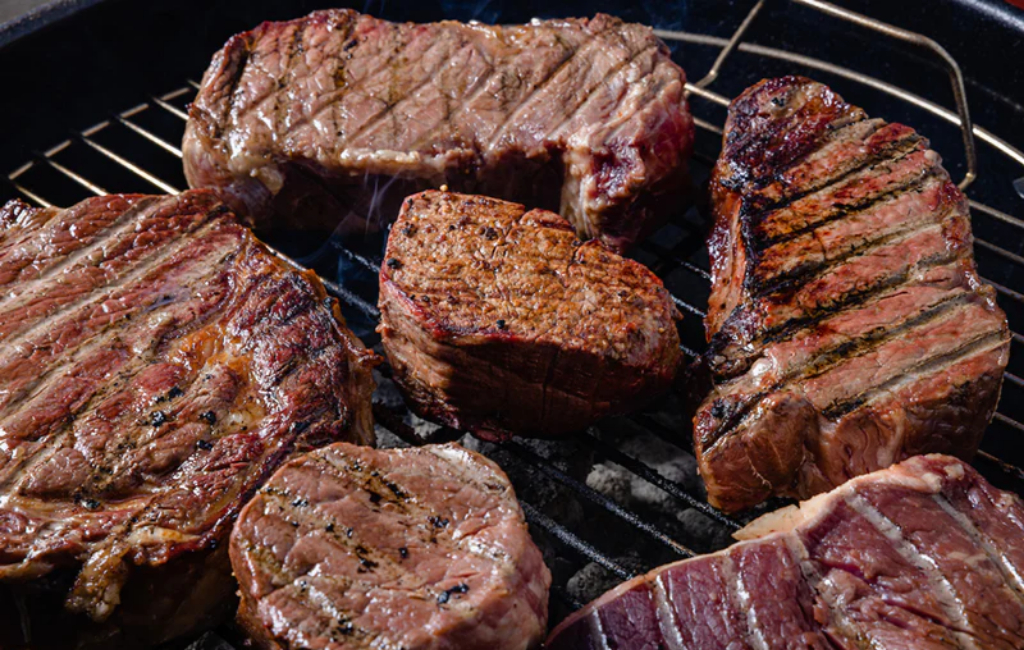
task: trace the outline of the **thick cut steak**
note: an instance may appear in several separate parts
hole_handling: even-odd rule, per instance
[[[407,199],[391,232],[380,277],[381,336],[396,380],[415,409],[423,416],[485,437],[500,438],[512,434],[550,436],[581,430],[600,417],[631,410],[663,391],[673,379],[681,355],[675,321],[680,316],[660,280],[642,265],[621,257],[596,240],[580,243],[568,223],[553,213],[491,198],[428,190]]]
[[[917,456],[895,466],[866,475],[802,504],[764,516],[736,535],[746,540],[718,553],[665,566],[619,586],[567,619],[553,632],[546,646],[547,650],[572,650],[685,648],[691,650],[952,650],[1018,650],[1024,646],[1024,508],[1017,496],[994,489],[968,465],[947,455]]]
[[[924,138],[908,127],[870,118],[823,85],[802,78],[787,77],[759,82],[736,99],[730,108],[722,153],[711,179],[716,223],[710,241],[714,284],[706,323],[714,387],[695,417],[695,447],[711,503],[729,511],[752,506],[774,494],[805,498],[917,453],[938,452],[970,459],[997,404],[1011,336],[992,289],[979,279],[973,258],[968,204]]]
[[[336,305],[312,273],[300,273],[267,251],[209,191],[172,196],[115,195],[87,200],[69,209],[36,209],[14,201],[0,211],[0,587],[13,589],[19,599],[47,610],[31,627],[36,648],[51,634],[61,637],[57,648],[74,643],[60,635],[74,628],[82,644],[91,639],[106,647],[122,647],[136,641],[156,642],[196,628],[230,598],[232,587],[225,544],[234,518],[257,487],[293,452],[339,440],[373,443],[370,371],[375,359],[346,328]],[[0,611],[0,646],[17,648],[19,610]]]
[[[245,210],[259,226],[273,225],[271,214],[281,214],[287,227],[314,227],[362,232],[395,214],[381,198],[387,186],[395,198],[446,183],[453,189],[488,194],[562,212],[585,238],[598,236],[618,249],[646,234],[661,217],[681,211],[688,191],[687,164],[693,138],[693,124],[684,95],[685,75],[650,28],[600,14],[593,18],[541,21],[521,26],[501,27],[448,21],[430,24],[391,23],[348,10],[325,10],[292,21],[267,23],[232,38],[213,60],[192,107],[183,147],[186,174],[192,187],[221,188],[237,210]]]
[[[538,646],[546,631],[549,572],[530,536],[511,484],[498,465],[455,444],[378,451],[341,442],[312,452],[283,466],[244,509],[232,535],[230,549],[232,565],[241,586],[240,622],[260,648],[291,650],[323,647],[341,650],[400,648],[407,650],[523,650]]]

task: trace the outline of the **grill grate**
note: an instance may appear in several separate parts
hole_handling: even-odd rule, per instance
[[[602,422],[564,443],[514,440],[503,444],[477,444],[511,474],[534,532],[546,542],[554,574],[552,623],[581,605],[580,592],[588,598],[597,595],[568,584],[587,562],[601,568],[603,582],[623,580],[662,563],[722,547],[733,530],[780,502],[774,502],[741,517],[729,517],[708,505],[696,477],[682,477],[658,466],[638,451],[646,445],[664,449],[692,470],[689,424],[679,420],[679,397],[670,395],[643,412]],[[199,85],[190,79],[187,85],[118,113],[46,150],[7,176],[12,189],[38,205],[69,204],[92,194],[106,194],[108,189],[177,193],[185,185],[180,166],[180,141],[187,115],[184,108]],[[717,155],[722,110],[730,99],[707,88],[729,70],[729,58],[736,53],[775,60],[850,80],[929,113],[963,134],[967,171],[961,185],[967,188],[979,173],[976,158],[1007,160],[1016,177],[1024,171],[1024,154],[989,131],[971,123],[963,93],[963,81],[956,63],[935,43],[817,0],[794,0],[831,16],[931,49],[948,65],[958,106],[956,112],[884,81],[830,62],[742,41],[765,3],[758,0],[729,39],[678,31],[657,31],[668,42],[720,50],[707,76],[688,86],[699,132],[694,175],[707,174]],[[683,351],[695,358],[703,347],[702,325],[710,278],[704,244],[705,224],[693,209],[638,246],[635,256],[663,278],[686,317],[682,325]],[[379,341],[371,331],[379,316],[375,303],[381,249],[368,253],[331,241],[314,255],[298,258],[318,270],[330,292],[341,301],[346,316],[371,346]],[[1024,389],[1024,377],[1007,371],[1003,399],[975,465],[994,483],[1024,493],[1024,454],[1012,454],[1014,436],[1024,431],[1024,408],[1015,404]],[[998,270],[1005,283],[989,279],[1010,319],[1014,349],[1024,343],[1024,295],[1010,284],[1024,266],[1024,257],[979,236],[975,243],[981,270]],[[586,478],[598,466],[612,467],[652,489],[676,511],[696,513],[690,518],[674,518],[612,490],[595,488]],[[379,431],[412,445],[422,441],[418,423],[395,398],[377,400],[374,409]],[[1016,238],[1024,232],[1024,221],[983,203],[989,196],[971,196],[974,221],[1005,225]],[[466,439],[462,433],[441,427],[431,433],[431,440]],[[623,531],[627,543],[609,541],[612,529]],[[222,647],[207,637],[202,647]],[[697,521],[706,534],[693,533]],[[343,272],[331,273],[328,261]],[[282,254],[292,265],[306,267]],[[1015,285],[1024,292],[1024,279]],[[1016,348],[1014,358],[1024,357]]]

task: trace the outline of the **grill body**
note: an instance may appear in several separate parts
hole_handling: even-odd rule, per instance
[[[186,108],[210,56],[228,36],[265,20],[290,18],[320,7],[326,3],[223,0],[216,3],[124,0],[58,2],[27,19],[0,28],[0,75],[8,94],[1,106],[0,200],[17,197],[45,204],[67,205],[102,192],[171,192],[185,188],[179,150]],[[727,546],[732,530],[780,503],[774,502],[736,519],[725,516],[706,505],[694,468],[682,389],[640,413],[606,421],[566,441],[483,444],[409,416],[383,370],[375,411],[384,444],[414,444],[423,440],[461,439],[495,458],[510,474],[554,578],[551,624],[618,581],[664,563]],[[447,18],[507,23],[604,11],[657,27],[694,83],[735,43],[712,82],[692,89],[691,104],[699,125],[693,168],[696,182],[704,181],[718,153],[727,100],[764,76],[798,73],[820,80],[875,116],[908,123],[930,138],[955,180],[971,169],[947,70],[934,51],[904,42],[796,2],[756,3],[752,0],[684,0],[677,2],[540,3],[438,0],[412,4],[376,1],[355,8],[387,19],[425,21]],[[1024,177],[1024,95],[1024,12],[996,0],[945,0],[909,5],[875,0],[847,0],[842,6],[890,23],[924,32],[947,50],[963,71],[965,94],[975,124],[976,178],[969,188],[980,273],[995,285],[1013,331],[1024,333],[1024,197],[1014,189],[1014,180]],[[385,234],[357,242],[311,240],[281,232],[268,243],[324,278],[354,330],[370,345],[376,345],[376,280]],[[702,318],[709,292],[705,217],[696,207],[676,217],[633,253],[663,278],[685,316],[681,331],[685,351],[696,356],[703,348]],[[975,465],[998,486],[1024,494],[1024,336],[1015,333],[1002,401]],[[231,647],[232,631],[226,628],[195,642],[197,648]],[[746,18],[748,28],[734,41]]]

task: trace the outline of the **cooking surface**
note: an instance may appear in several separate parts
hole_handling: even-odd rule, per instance
[[[86,11],[77,19],[9,48],[0,69],[19,96],[0,107],[7,126],[0,158],[4,173],[17,175],[0,194],[67,205],[95,193],[173,191],[184,188],[179,149],[187,105],[209,57],[229,35],[269,18],[294,17],[314,8],[313,3],[221,3],[207,11],[190,13],[167,4],[121,1]],[[730,532],[764,508],[735,521],[707,507],[689,450],[691,430],[684,414],[682,388],[643,413],[605,421],[569,441],[557,443],[514,441],[499,446],[463,441],[486,452],[509,472],[553,575],[552,624],[617,581],[667,562],[728,545]],[[763,76],[798,73],[820,80],[873,115],[911,124],[930,139],[956,181],[967,171],[960,132],[954,122],[893,95],[886,82],[955,112],[947,76],[933,55],[789,3],[777,3],[756,19],[741,48],[726,61],[718,80],[691,98],[693,113],[699,120],[693,174],[702,183],[717,154],[727,100]],[[1024,119],[1024,108],[1012,94],[1024,70],[991,63],[1023,59],[1024,40],[998,24],[949,0],[925,20],[906,10],[866,1],[846,3],[909,28],[928,30],[962,63],[974,122],[1014,147],[1024,148],[1024,132],[1012,127]],[[1024,223],[1018,220],[1024,204],[1011,185],[1024,174],[1024,162],[997,148],[989,141],[977,140],[979,178],[969,189],[980,274],[994,284],[1013,331],[1024,331]],[[675,218],[632,254],[662,277],[685,317],[680,329],[684,351],[693,356],[703,349],[702,318],[709,292],[704,216],[695,208]],[[377,275],[385,234],[361,241],[313,241],[281,236],[269,242],[329,280],[354,331],[375,346]],[[600,7],[671,31],[662,33],[693,82],[701,78],[753,2],[679,2],[668,6]],[[998,486],[1024,493],[1024,473],[999,461],[1024,466],[1019,436],[1024,432],[1024,338],[1015,334],[999,412],[987,435],[975,465]],[[388,4],[357,7],[390,19],[432,20],[441,16],[513,23],[538,16],[591,14],[595,7],[569,2],[554,13],[537,3],[443,3],[410,7]],[[406,413],[385,369],[375,407],[383,443],[395,445],[426,431],[439,438],[457,438],[461,434],[416,421]],[[868,85],[850,77],[850,71],[821,69],[830,62],[872,77]],[[984,28],[991,37],[987,50],[970,31]],[[793,61],[790,51],[813,58]],[[116,26],[137,24],[131,34]]]

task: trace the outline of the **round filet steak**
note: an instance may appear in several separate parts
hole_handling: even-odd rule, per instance
[[[521,650],[538,645],[545,633],[550,574],[530,536],[509,480],[492,461],[454,444],[381,451],[340,443],[311,452],[284,465],[243,510],[230,540],[231,562],[241,587],[240,622],[259,647],[277,649],[327,649],[400,648],[407,650]]]
[[[598,418],[631,410],[668,388],[681,357],[675,320],[680,317],[661,281],[641,264],[620,257],[598,241],[579,242],[570,225],[556,214],[490,198],[430,190],[408,198],[391,233],[380,275],[380,332],[396,380],[416,410],[425,417],[493,439],[510,435],[553,436],[583,429]]]
[[[123,648],[137,642],[156,643],[211,623],[218,611],[229,614],[233,589],[226,549],[231,523],[251,494],[292,453],[339,440],[373,443],[371,368],[376,360],[346,328],[335,304],[313,273],[301,273],[268,251],[209,191],[194,191],[175,196],[114,195],[89,199],[68,209],[36,209],[15,201],[0,209],[0,604],[13,593],[28,607],[28,619],[14,607],[0,607],[0,648],[21,647],[31,633],[30,647],[68,648],[80,643]]]

